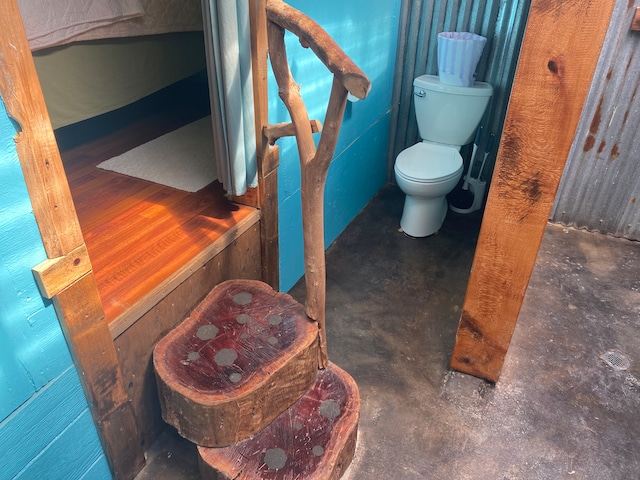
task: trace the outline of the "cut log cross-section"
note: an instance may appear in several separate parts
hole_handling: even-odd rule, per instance
[[[338,480],[352,461],[355,452],[360,402],[358,391],[354,381],[347,373],[330,363],[326,369],[319,371],[316,383],[299,401],[278,417],[265,429],[253,437],[230,447],[222,448],[198,447],[200,470],[203,479],[212,480],[266,479],[275,480],[286,479],[325,480]]]
[[[369,92],[370,82],[320,26],[298,11],[278,0],[265,0],[270,59],[281,97],[291,116],[291,123],[263,126],[263,135],[271,143],[285,135],[295,135],[300,158],[303,231],[304,236],[306,297],[304,307],[284,293],[278,293],[262,282],[234,279],[218,285],[184,322],[158,343],[153,356],[163,418],[184,437],[197,444],[202,477],[214,479],[279,479],[300,478],[322,480],[340,478],[352,460],[355,451],[360,402],[357,386],[348,374],[328,361],[325,325],[326,273],[324,251],[323,197],[327,174],[337,141],[349,92],[362,100]],[[334,75],[324,126],[310,120],[298,87],[290,72],[284,42],[284,30],[289,30],[317,55]],[[312,134],[320,131],[321,136],[316,150]]]
[[[210,446],[227,446],[249,437],[264,428],[278,415],[301,397],[314,384],[317,367],[317,326],[309,321],[300,305],[287,294],[277,293],[264,283],[250,280],[231,280],[218,285],[194,311],[191,316],[159,342],[155,348],[153,358],[158,384],[161,407],[164,420],[176,428],[180,435],[199,445]]]

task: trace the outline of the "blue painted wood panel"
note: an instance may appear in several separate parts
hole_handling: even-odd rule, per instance
[[[8,418],[0,424],[0,465],[3,465],[0,478],[12,478],[52,443],[74,421],[88,409],[82,390],[77,373],[74,367],[69,367],[61,376],[34,395]]]
[[[95,441],[95,429],[89,410],[85,409],[81,415],[77,418],[50,444],[22,470],[14,478],[18,480],[44,479],[59,480],[72,480],[82,478],[90,469],[93,473],[92,480],[106,480],[112,478],[108,467],[104,470],[103,453],[100,443]],[[95,467],[100,467],[98,471]]]

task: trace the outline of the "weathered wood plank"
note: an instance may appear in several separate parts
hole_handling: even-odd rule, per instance
[[[59,436],[69,425],[87,409],[87,403],[75,368],[69,367],[63,374],[43,388],[38,394],[21,407],[22,414],[9,419],[0,424],[0,462],[2,466],[2,474],[8,478],[13,478],[55,438]],[[25,432],[38,432],[38,434],[25,435]]]
[[[269,143],[263,132],[263,126],[268,124],[268,51],[266,9],[266,0],[251,0],[249,4],[250,14],[252,58],[252,66],[254,93],[255,132],[256,132],[258,172],[258,205],[262,212],[261,235],[262,280],[276,290],[279,289],[279,253],[278,230],[278,192],[277,169],[279,165],[279,149],[269,148]]]
[[[99,475],[91,478],[110,478],[111,473],[105,461],[99,461],[100,457],[104,459],[99,442],[92,441],[95,436],[95,431],[92,427],[92,418],[87,408],[54,441],[27,465],[17,478],[41,479],[54,477],[61,478],[90,478],[85,476],[91,471]],[[100,470],[93,470],[92,465],[99,463]],[[52,465],[57,466],[53,472]]]
[[[630,29],[633,31],[640,31],[640,7],[636,7],[635,10]]]
[[[32,269],[41,294],[46,298],[51,299],[65,288],[71,285],[74,281],[90,272],[92,268],[87,249],[85,244],[82,245],[68,253],[67,255],[53,259],[49,259]]]
[[[134,477],[144,464],[144,453],[138,438],[136,421],[123,382],[114,347],[105,319],[93,274],[89,273],[73,285],[59,293],[53,300],[57,312],[76,364],[80,372],[84,389],[101,434],[106,455],[116,478],[128,479]]]
[[[0,2],[0,29],[4,38],[0,45],[0,92],[8,113],[20,125],[15,140],[18,153],[36,218],[40,228],[44,245],[49,258],[63,257],[77,247],[84,243],[69,190],[64,171],[24,29],[21,16],[16,0]]]
[[[533,0],[521,51],[495,169],[451,361],[452,368],[493,381],[498,381],[558,185],[594,71],[615,0]]]

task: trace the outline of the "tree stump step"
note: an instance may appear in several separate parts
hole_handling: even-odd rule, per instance
[[[316,380],[318,352],[318,326],[306,316],[302,306],[287,294],[275,292],[270,286],[255,280],[231,280],[220,284],[198,305],[190,317],[172,331],[155,346],[153,358],[163,418],[169,424],[175,427],[180,435],[198,445],[213,447],[232,445],[253,435],[261,430],[282,412],[300,399]]]
[[[352,461],[355,452],[360,404],[358,389],[353,379],[331,362],[326,369],[318,371],[316,383],[298,402],[281,414],[269,425],[256,435],[233,446],[222,448],[198,447],[201,478],[208,480],[277,480],[294,479],[317,480],[338,480]]]

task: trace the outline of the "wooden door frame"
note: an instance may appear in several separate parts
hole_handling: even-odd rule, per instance
[[[615,0],[533,0],[496,167],[495,179],[490,192],[452,362],[452,367],[491,379],[497,379],[524,294],[546,223],[548,214],[589,85]],[[136,440],[136,424],[103,310],[75,210],[16,1],[0,3],[0,27],[5,40],[0,43],[0,92],[8,113],[20,126],[15,141],[35,215],[49,260],[33,269],[44,296],[52,298],[84,387],[109,462],[116,478],[131,479],[144,465],[142,446]],[[266,122],[266,56],[264,0],[249,0],[251,5],[255,71],[258,135]],[[261,182],[258,203],[277,213],[277,149],[269,149],[263,137],[259,143]],[[568,114],[563,119],[564,133],[552,132],[549,120],[557,106],[568,108]],[[277,221],[262,230],[263,251],[277,243]],[[553,40],[555,32],[563,39],[569,31],[577,36],[570,45]],[[266,269],[277,267],[277,256],[267,252]],[[535,35],[541,33],[552,40],[543,42]],[[551,105],[544,101],[551,94],[556,101]]]

